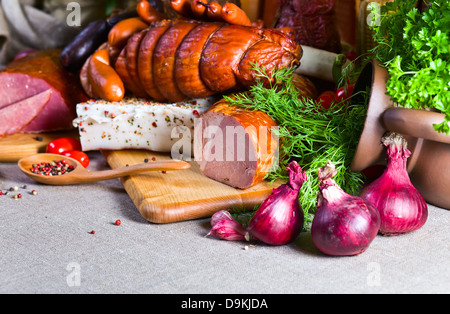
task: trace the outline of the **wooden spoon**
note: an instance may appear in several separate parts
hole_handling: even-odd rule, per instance
[[[136,174],[152,171],[164,171],[188,169],[190,164],[184,161],[173,160],[153,161],[146,163],[133,165],[112,170],[94,171],[90,171],[85,168],[75,159],[60,155],[50,154],[37,154],[19,160],[18,165],[21,171],[26,175],[36,181],[44,184],[53,185],[70,185],[84,183],[94,182],[113,179]],[[75,168],[73,171],[60,175],[49,176],[36,174],[30,171],[30,170],[34,164],[40,164],[45,162],[59,161],[63,159]]]

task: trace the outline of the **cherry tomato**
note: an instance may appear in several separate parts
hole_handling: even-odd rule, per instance
[[[82,150],[80,141],[77,139],[69,137],[62,137],[64,138],[59,138],[49,143],[46,150],[47,153],[56,154],[61,154],[67,151],[77,150],[80,151]]]
[[[346,86],[348,87],[342,87],[336,90],[336,102],[338,102],[338,103],[344,100],[347,100],[352,95],[354,90],[354,86],[350,84]]]
[[[332,91],[326,91],[322,93],[321,93],[317,99],[317,103],[321,104],[323,108],[328,109],[330,108],[331,104],[335,101],[336,97],[336,94]]]
[[[358,56],[358,54],[353,50],[350,51],[346,53],[345,52],[345,56],[351,61],[354,61]]]
[[[61,154],[64,156],[69,157],[74,159],[80,162],[85,168],[88,167],[88,166],[90,162],[89,158],[86,153],[83,152],[78,150],[73,150],[71,151],[66,151]]]

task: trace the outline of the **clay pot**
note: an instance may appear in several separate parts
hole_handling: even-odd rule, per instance
[[[351,167],[352,171],[357,172],[362,171],[370,166],[386,164],[386,151],[381,142],[382,136],[389,130],[403,135],[408,143],[408,148],[412,153],[408,160],[407,169],[412,182],[428,203],[450,210],[450,135],[439,133],[433,129],[433,124],[441,123],[444,119],[444,115],[436,112],[396,107],[386,93],[386,83],[389,76],[385,68],[379,66],[375,60],[365,66],[355,86],[355,92],[365,90],[370,86],[370,96],[365,124]]]

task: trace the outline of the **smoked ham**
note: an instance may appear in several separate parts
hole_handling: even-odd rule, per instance
[[[6,69],[0,73],[0,137],[18,132],[27,133],[34,133],[73,129],[72,121],[76,116],[75,108],[76,104],[87,99],[80,86],[79,82],[76,77],[64,69],[60,63],[60,50],[45,50],[31,53],[10,63]]]
[[[200,117],[200,121],[197,126],[196,134],[194,138],[194,156],[201,170],[207,177],[230,186],[241,189],[245,189],[260,183],[276,164],[278,149],[278,140],[273,131],[277,126],[276,122],[266,114],[260,111],[247,111],[242,108],[230,105],[226,99],[222,99],[211,107]]]

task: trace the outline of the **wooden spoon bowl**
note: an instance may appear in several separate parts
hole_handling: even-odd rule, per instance
[[[184,161],[172,160],[154,161],[147,163],[138,164],[111,170],[95,171],[90,171],[82,166],[77,160],[64,156],[53,154],[37,154],[20,159],[18,163],[19,168],[25,175],[38,182],[49,185],[71,185],[84,183],[88,183],[119,178],[122,177],[152,171],[163,171],[182,170],[190,168],[190,164]],[[59,161],[65,159],[68,164],[74,167],[73,171],[60,175],[47,176],[34,173],[31,170],[35,164],[48,163],[54,161]]]

